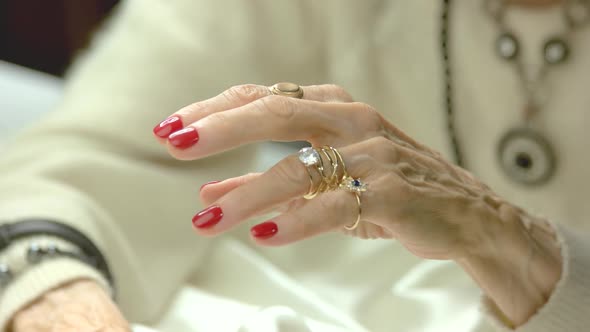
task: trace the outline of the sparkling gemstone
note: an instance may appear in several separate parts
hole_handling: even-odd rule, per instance
[[[345,179],[343,183],[341,185],[342,188],[348,190],[346,191],[354,192],[358,193],[366,191],[366,184],[362,183],[359,179],[355,179],[349,177],[349,178]]]
[[[299,159],[304,165],[309,166],[314,165],[318,163],[320,157],[318,152],[314,149],[310,147],[304,147],[306,148],[302,148],[299,152]]]

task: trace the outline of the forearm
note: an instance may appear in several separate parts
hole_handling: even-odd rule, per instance
[[[527,322],[529,318],[543,306],[551,295],[562,273],[562,259],[560,247],[551,226],[545,221],[539,218],[533,218],[524,212],[504,204],[499,210],[499,218],[495,221],[485,223],[482,229],[483,233],[480,244],[477,248],[457,261],[462,267],[476,282],[496,307],[500,317],[504,316],[506,325],[512,327],[517,327]]]
[[[25,331],[50,331],[57,330],[61,331],[90,330],[129,331],[130,327],[116,306],[102,287],[92,280],[81,279],[72,281],[46,293],[36,301],[24,308],[15,315],[12,324],[12,331],[16,332]]]

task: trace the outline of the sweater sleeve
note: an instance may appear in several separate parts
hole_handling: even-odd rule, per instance
[[[35,217],[52,219],[71,225],[87,235],[104,253],[114,275],[120,305],[127,318],[136,322],[148,322],[157,318],[177,287],[198,268],[211,240],[195,236],[191,231],[190,217],[201,208],[198,202],[198,188],[204,182],[238,175],[254,170],[258,156],[256,146],[245,147],[198,161],[182,162],[173,160],[152,136],[151,128],[182,106],[216,95],[232,85],[244,83],[271,84],[281,80],[306,84],[322,82],[322,39],[311,1],[178,0],[174,1],[132,0],[123,3],[95,39],[87,54],[83,54],[70,71],[64,97],[57,110],[20,135],[0,157],[0,223]],[[80,263],[65,258],[31,267],[4,290],[0,290],[0,332],[15,312],[49,289],[76,278],[92,278],[104,284],[99,273]]]
[[[563,263],[562,275],[546,304],[523,325],[517,328],[517,332],[586,331],[590,325],[590,241],[590,234],[574,231],[564,226],[555,225],[556,233],[562,249]],[[502,314],[498,312],[490,301],[484,297],[483,302],[484,311],[496,327],[501,331],[512,331],[504,322]]]

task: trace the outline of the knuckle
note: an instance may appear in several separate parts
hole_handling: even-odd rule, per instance
[[[217,112],[219,113],[214,113],[207,116],[206,119],[212,123],[214,123],[219,126],[222,126],[227,123],[229,119],[227,114],[223,112]]]
[[[275,95],[270,95],[256,101],[254,106],[260,111],[267,112],[285,120],[289,120],[293,118],[295,114],[295,106],[292,99],[287,97]]]
[[[376,136],[369,139],[370,144],[371,144],[376,147],[387,149],[394,149],[395,146],[393,142],[387,138],[383,136]]]
[[[374,157],[379,160],[387,162],[395,163],[399,161],[399,152],[394,142],[393,142],[385,137],[381,136],[370,138],[369,143],[372,144]]]
[[[209,115],[204,119],[208,126],[214,126],[216,134],[220,135],[220,137],[226,137],[225,135],[230,134],[232,130],[235,126],[235,121],[232,121],[231,117],[227,113],[223,112],[214,113]]]
[[[250,172],[242,176],[238,182],[238,183],[240,186],[246,184],[250,181],[258,177],[259,177],[259,173],[251,172]]]
[[[263,97],[267,95],[267,94],[264,88],[254,84],[245,84],[241,85],[237,85],[233,86],[222,93],[225,98],[230,102],[240,102],[249,103],[253,101]]]
[[[398,195],[399,199],[404,202],[409,202],[413,200],[415,195],[415,188],[413,185],[406,181],[397,181],[396,195]]]
[[[357,123],[363,127],[370,131],[382,131],[383,127],[383,118],[376,108],[368,104],[360,102],[353,102],[354,107],[359,111],[355,113]]]
[[[271,170],[272,174],[276,176],[281,183],[284,183],[290,186],[298,187],[302,188],[302,195],[309,189],[309,177],[303,165],[298,161],[296,156],[290,156],[276,164]]]
[[[325,87],[328,91],[332,91],[332,94],[338,99],[342,101],[348,102],[352,102],[353,100],[352,96],[342,87],[338,85],[334,84],[326,84]]]
[[[203,112],[207,107],[205,102],[201,101],[189,105],[182,108],[176,112],[179,115],[189,116],[192,114],[199,114]]]
[[[383,184],[387,188],[391,188],[395,190],[394,188],[398,187],[401,181],[400,177],[397,173],[393,172],[388,172],[383,175],[383,176],[382,180]]]
[[[359,109],[359,111],[367,113],[377,113],[377,110],[372,106],[368,104],[361,102],[353,102],[352,104]]]
[[[415,169],[414,168],[410,163],[406,162],[401,162],[396,165],[396,166],[399,171],[402,175],[406,177],[410,177],[416,173]]]

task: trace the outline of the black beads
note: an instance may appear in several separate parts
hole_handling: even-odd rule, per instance
[[[31,243],[28,248],[27,251],[26,257],[28,262],[32,264],[35,264],[41,261],[43,255],[42,250],[37,243]]]
[[[544,59],[547,64],[551,65],[558,64],[562,63],[566,61],[569,55],[569,47],[566,42],[562,39],[558,38],[552,38],[545,42],[543,52]]]
[[[497,151],[497,156],[501,167],[504,173],[512,180],[519,183],[527,185],[539,185],[545,183],[555,174],[556,162],[554,151],[546,138],[539,133],[527,127],[513,129],[507,132],[500,141]]]
[[[26,257],[27,261],[31,264],[36,264],[40,262],[47,257],[54,257],[61,253],[60,251],[54,243],[49,243],[45,246],[41,246],[36,243],[30,243],[26,253]]]
[[[440,49],[442,57],[444,84],[444,107],[446,118],[446,123],[449,135],[450,143],[453,151],[455,163],[460,166],[465,167],[462,153],[462,149],[455,129],[453,103],[453,95],[452,74],[450,56],[450,20],[452,12],[452,0],[442,0],[442,12],[440,22]]]
[[[495,46],[496,46],[496,51],[499,56],[504,59],[509,60],[515,59],[518,55],[519,51],[519,44],[515,36],[510,33],[507,32],[503,33],[497,38]]]

